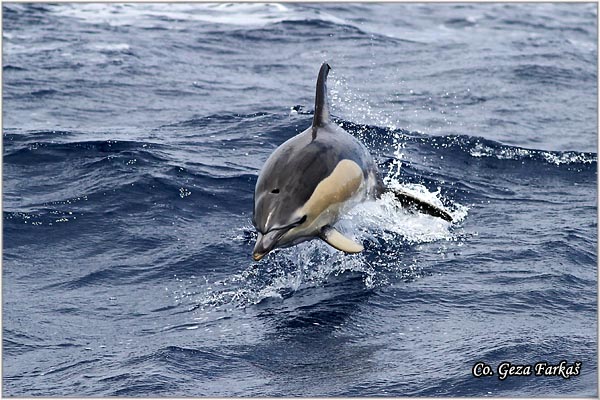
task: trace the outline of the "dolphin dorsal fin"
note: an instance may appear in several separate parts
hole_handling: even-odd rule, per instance
[[[314,128],[326,125],[329,121],[329,109],[327,95],[327,89],[326,84],[328,73],[331,68],[327,63],[323,63],[320,69],[316,86],[315,107],[312,127]]]

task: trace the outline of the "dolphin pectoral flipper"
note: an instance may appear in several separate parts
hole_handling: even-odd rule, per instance
[[[343,235],[333,227],[327,225],[322,228],[320,234],[320,238],[333,247],[338,250],[343,251],[347,253],[356,253],[361,252],[365,248],[361,245]]]
[[[403,207],[409,208],[413,208],[417,210],[426,214],[441,218],[451,223],[453,220],[449,213],[439,207],[421,200],[414,196],[406,192],[401,191],[397,190],[391,190],[395,195],[397,200],[401,203]]]

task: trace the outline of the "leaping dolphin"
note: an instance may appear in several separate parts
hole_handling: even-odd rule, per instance
[[[330,66],[323,62],[317,80],[314,116],[312,124],[309,128],[280,145],[267,160],[260,173],[256,184],[254,196],[253,223],[259,235],[253,251],[253,260],[258,261],[275,248],[287,247],[319,237],[334,248],[349,253],[359,253],[364,247],[343,235],[333,227],[342,214],[361,201],[377,198],[387,190],[379,174],[374,160],[362,143],[330,120],[326,83]],[[452,222],[452,217],[445,211],[403,192],[394,192],[401,204]]]

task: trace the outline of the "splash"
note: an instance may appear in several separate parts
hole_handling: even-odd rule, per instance
[[[401,189],[444,208],[449,211],[456,223],[451,224],[443,220],[404,209],[391,192],[384,194],[381,198],[359,204],[349,212],[336,224],[336,228],[349,237],[365,245],[365,251],[352,255],[345,254],[334,249],[319,240],[302,243],[291,248],[274,250],[261,264],[251,263],[240,273],[211,284],[207,281],[202,291],[189,296],[184,296],[179,300],[194,303],[193,308],[204,309],[218,307],[244,307],[262,302],[267,299],[282,299],[290,296],[296,291],[325,285],[333,279],[347,279],[360,277],[366,290],[381,287],[403,280],[413,280],[425,275],[419,259],[422,246],[439,242],[438,255],[447,252],[448,242],[461,244],[465,234],[455,225],[466,217],[469,208],[444,198],[439,190],[432,192],[421,184],[402,184],[398,179],[401,161],[397,159],[390,168],[386,180],[390,187]],[[250,244],[255,240],[254,229],[248,224],[232,239]]]
[[[330,88],[329,99],[331,108],[336,114],[343,115],[346,120],[365,125],[374,125],[385,128],[389,130],[396,130],[399,124],[398,120],[393,120],[383,109],[372,107],[367,93],[361,93],[357,90],[352,89],[345,78],[336,76],[333,70],[330,79]]]

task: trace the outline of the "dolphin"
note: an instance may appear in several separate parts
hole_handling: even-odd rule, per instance
[[[330,67],[327,63],[323,63],[318,74],[313,122],[309,128],[280,145],[267,159],[259,175],[254,192],[253,224],[257,231],[258,236],[253,252],[254,261],[259,261],[273,249],[289,247],[318,237],[338,250],[348,253],[357,253],[363,251],[363,246],[337,231],[334,226],[341,216],[355,205],[369,199],[375,199],[388,190],[383,183],[373,158],[363,144],[331,120],[329,111],[326,82]],[[396,197],[403,206],[416,208],[420,211],[439,217],[451,222],[452,218],[447,212],[434,205],[422,201],[407,193],[395,191]]]

